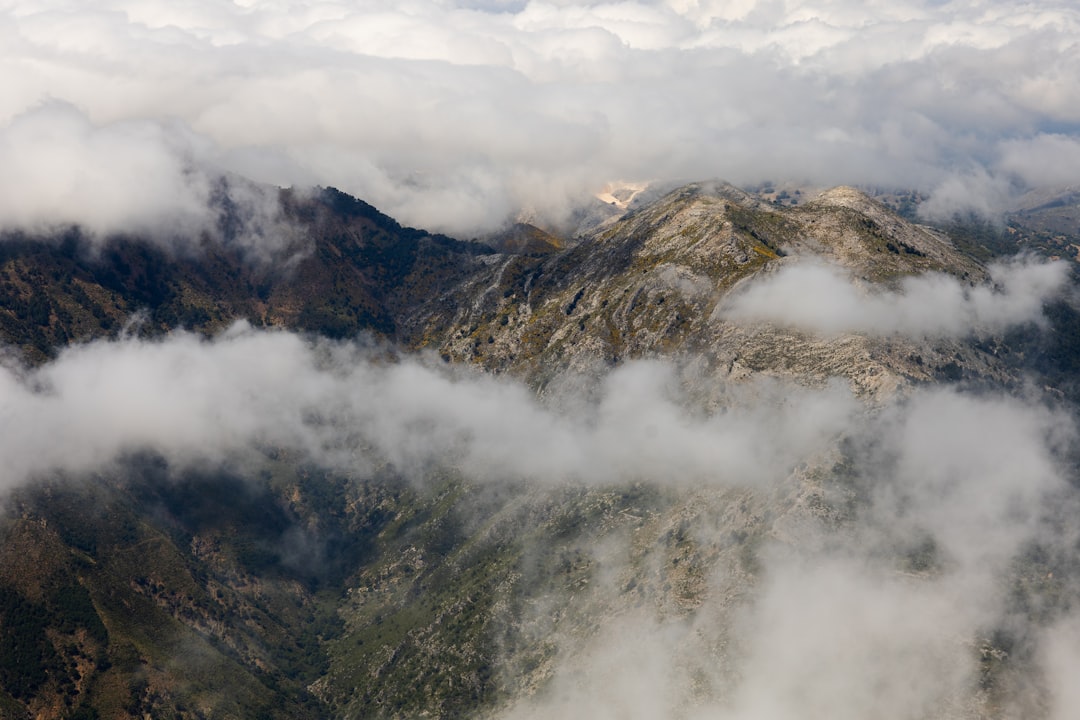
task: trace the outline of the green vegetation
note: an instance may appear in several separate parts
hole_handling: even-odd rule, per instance
[[[58,698],[84,717],[123,717],[148,713],[156,717],[195,717],[199,712],[217,717],[321,718],[327,711],[306,688],[329,668],[323,642],[344,629],[336,613],[343,582],[366,552],[365,533],[346,529],[361,518],[342,512],[350,484],[342,478],[307,478],[299,486],[312,495],[315,506],[303,506],[302,513],[319,517],[325,530],[302,537],[303,520],[272,488],[294,477],[295,468],[269,467],[270,484],[225,474],[175,474],[157,458],[133,457],[116,474],[93,483],[60,482],[20,492],[4,527],[9,543],[34,528],[32,534],[46,534],[49,561],[11,569],[10,580],[0,586],[0,687],[22,702]],[[12,582],[43,588],[41,600],[32,600]],[[361,521],[379,523],[378,513],[368,513]],[[325,505],[332,502],[337,509],[338,523]],[[295,555],[295,546],[303,546],[307,555]]]
[[[9,588],[0,587],[0,663],[0,682],[5,690],[16,698],[26,700],[32,697],[47,680],[51,671],[57,669],[58,657],[47,636],[46,631],[50,624],[50,617],[46,607],[37,603],[31,603]]]

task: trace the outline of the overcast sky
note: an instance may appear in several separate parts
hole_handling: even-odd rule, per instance
[[[406,223],[464,234],[500,223],[521,209],[554,212],[616,180],[724,178],[740,184],[788,179],[819,184],[898,184],[938,192],[939,208],[1000,199],[1012,184],[1071,183],[1080,179],[1080,9],[1067,0],[981,2],[813,0],[668,0],[664,2],[531,2],[492,0],[415,0],[404,2],[85,0],[0,0],[0,222],[8,226],[79,220],[103,229],[136,229],[161,211],[183,228],[206,195],[207,179],[226,169],[277,185],[333,185],[364,198]]]

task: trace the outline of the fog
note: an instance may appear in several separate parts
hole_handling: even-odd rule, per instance
[[[229,173],[214,161],[215,151],[211,143],[179,121],[125,120],[102,126],[92,124],[80,110],[66,102],[50,101],[14,118],[6,128],[0,129],[0,228],[21,230],[47,237],[77,224],[94,247],[115,234],[134,235],[173,251],[191,252],[206,238],[234,244],[255,261],[284,261],[286,251],[295,245],[296,231],[283,217],[275,189]]]
[[[1080,126],[1080,9],[1065,0],[984,3],[796,1],[786,2],[471,2],[439,1],[342,3],[311,1],[168,4],[152,0],[5,0],[0,6],[0,165],[0,225],[77,221],[102,230],[143,228],[160,215],[175,225],[197,224],[208,180],[229,172],[279,186],[332,185],[365,199],[404,223],[469,237],[524,212],[555,219],[612,181],[727,179],[738,184],[787,180],[819,186],[846,184],[911,187],[929,193],[927,213],[996,212],[1025,186],[1079,182]]]
[[[782,516],[770,523],[755,582],[722,557],[704,565],[708,583],[691,611],[671,614],[626,603],[621,582],[594,591],[596,631],[555,633],[559,660],[551,686],[530,697],[520,698],[501,716],[513,720],[567,718],[724,718],[728,720],[784,720],[800,718],[885,719],[1000,717],[1072,717],[1080,707],[1067,679],[1077,672],[1075,598],[1076,492],[1063,452],[1078,438],[1072,418],[1022,398],[972,395],[954,390],[926,389],[887,406],[878,416],[853,415],[845,432],[856,473],[857,511],[847,518],[774,502],[769,510]],[[626,550],[593,554],[599,574],[657,583]],[[713,526],[699,518],[690,529],[699,559],[727,541],[733,526]],[[820,486],[833,503],[851,488],[833,478]],[[1066,560],[1049,571],[1031,554],[1034,547]],[[789,487],[809,481],[791,477]]]
[[[548,637],[559,646],[551,682],[535,696],[517,698],[501,714],[508,718],[806,718],[1033,717],[1028,694],[989,697],[979,689],[984,649],[995,631],[1006,627],[1029,648],[1010,666],[1036,689],[1051,718],[1073,717],[1078,708],[1070,683],[1080,660],[1069,642],[1080,622],[1066,599],[1077,589],[1070,559],[1052,566],[1058,579],[1035,594],[1040,620],[1015,604],[1017,582],[1039,583],[1043,566],[1025,559],[1036,546],[1048,557],[1072,558],[1079,529],[1069,449],[1079,438],[1071,416],[1033,396],[970,392],[940,387],[909,388],[871,408],[856,400],[842,382],[815,389],[755,380],[729,390],[719,408],[704,407],[678,366],[662,361],[631,361],[604,374],[590,399],[540,398],[520,382],[450,366],[428,356],[399,356],[361,342],[318,341],[283,332],[257,331],[242,323],[212,339],[179,332],[157,341],[126,337],[71,347],[44,366],[31,370],[8,363],[0,376],[0,444],[6,488],[49,477],[104,472],[127,454],[150,451],[177,468],[223,464],[236,468],[274,449],[361,479],[386,466],[417,480],[433,467],[453,467],[475,484],[516,482],[518,487],[619,486],[636,481],[686,495],[688,507],[721,503],[729,490],[754,494],[777,518],[764,524],[753,577],[723,559],[734,528],[693,522],[688,531],[700,548],[720,547],[693,608],[675,614],[632,604],[619,578],[636,571],[642,584],[656,582],[632,556],[632,544],[615,541],[582,548],[597,565],[592,607],[607,608],[588,633]],[[1046,265],[1004,267],[1002,298],[1035,297],[1056,283]],[[838,510],[822,514],[799,498],[812,486]],[[1031,311],[991,311],[1001,326],[1031,319]],[[551,587],[536,607],[549,608],[569,600]],[[922,325],[901,325],[898,332],[923,332]],[[943,311],[968,312],[962,304],[940,306]],[[833,465],[842,457],[849,470],[839,474]],[[993,299],[967,300],[993,308]]]
[[[74,0],[0,0],[0,228],[46,233],[77,223],[92,237],[129,232],[175,248],[221,233],[223,192],[249,221],[238,242],[261,257],[289,243],[272,197],[238,178],[279,186],[337,186],[409,225],[471,237],[524,213],[556,222],[610,182],[725,179],[744,186],[768,180],[812,185],[856,184],[921,189],[927,218],[972,211],[993,217],[1029,186],[1080,184],[1080,11],[1073,2],[656,1],[416,0],[409,2]],[[538,397],[522,383],[354,342],[321,341],[237,325],[213,339],[180,332],[158,340],[125,337],[69,347],[38,369],[0,362],[0,489],[105,471],[131,453],[154,452],[173,466],[245,466],[275,449],[362,479],[386,468],[417,482],[432,467],[451,467],[476,484],[601,488],[637,481],[706,501],[741,491],[784,512],[761,525],[753,573],[726,561],[731,531],[701,522],[688,528],[698,545],[718,548],[694,607],[677,615],[632,605],[615,581],[594,585],[595,606],[610,609],[588,633],[550,637],[560,647],[548,686],[499,710],[507,718],[893,719],[1080,716],[1076,551],[1075,426],[1072,415],[1033,396],[911,386],[869,408],[841,381],[817,389],[756,380],[714,395],[726,401],[706,408],[677,365],[657,360],[629,362],[604,374],[589,397]],[[747,285],[720,311],[737,323],[769,322],[827,336],[850,332],[924,340],[988,334],[1040,320],[1043,302],[1063,289],[1066,265],[1021,262],[993,269],[995,287],[972,287],[947,276],[912,277],[890,290],[872,290],[833,267],[799,259]],[[630,547],[584,547],[608,579],[637,568]],[[999,696],[980,685],[990,651],[1005,653]],[[809,490],[820,491],[833,514],[811,511]],[[1002,630],[1016,642],[1002,650],[989,641]],[[1018,587],[1033,596],[1037,614],[1017,600]],[[540,609],[565,601],[554,588]]]
[[[6,369],[0,377],[0,393],[5,399],[0,455],[6,457],[8,486],[58,471],[80,473],[99,470],[126,453],[151,450],[175,464],[242,462],[245,454],[269,448],[293,449],[328,467],[359,474],[387,464],[411,477],[436,464],[453,464],[475,480],[608,483],[658,478],[673,483],[766,484],[837,435],[858,408],[848,389],[837,384],[823,391],[787,389],[781,404],[741,407],[708,415],[686,411],[689,399],[671,365],[648,361],[630,362],[602,379],[594,404],[563,409],[539,401],[524,385],[450,367],[430,358],[405,358],[401,362],[383,363],[357,343],[310,342],[292,333],[255,331],[242,322],[212,341],[180,331],[159,342],[125,338],[72,347],[54,361],[36,370]]]
[[[852,331],[876,336],[900,335],[915,338],[953,338],[990,335],[1020,324],[1041,322],[1043,303],[1065,291],[1069,270],[1068,264],[1021,259],[989,266],[992,283],[973,286],[960,279],[940,272],[904,277],[895,291],[856,282],[840,268],[809,257],[789,262],[767,276],[755,278],[717,310],[724,317],[743,323],[770,322],[828,336]]]

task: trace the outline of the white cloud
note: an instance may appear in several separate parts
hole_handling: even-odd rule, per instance
[[[1070,2],[970,4],[811,2],[624,2],[362,3],[309,2],[177,5],[147,0],[42,3],[7,0],[0,23],[0,124],[9,124],[48,97],[70,102],[100,128],[126,123],[166,122],[208,142],[215,159],[266,182],[336,184],[408,223],[465,234],[498,224],[521,206],[556,214],[611,180],[724,177],[738,183],[785,176],[822,184],[866,182],[947,189],[950,178],[1017,172],[1016,145],[1075,140],[1080,111],[1078,86],[1080,12]],[[1031,162],[1020,172],[1029,183],[1057,181],[1065,165],[1056,162],[1043,173]]]
[[[980,167],[969,171],[952,173],[934,188],[928,200],[920,205],[918,210],[920,215],[930,220],[949,221],[957,216],[964,217],[973,214],[987,218],[994,218],[1008,202],[1010,195],[1010,178],[1007,174],[993,175]]]
[[[189,249],[197,247],[203,236],[222,238],[223,198],[228,197],[234,219],[242,221],[229,240],[245,250],[250,258],[262,261],[281,258],[281,250],[296,249],[297,235],[282,216],[276,192],[224,172],[211,142],[189,131],[183,123],[133,119],[98,126],[72,105],[53,101],[28,110],[0,129],[0,228],[16,228],[46,234],[78,224],[93,243],[113,234],[134,234],[170,248]]]
[[[214,340],[181,333],[154,342],[129,338],[72,347],[38,370],[0,370],[0,446],[6,488],[60,471],[75,476],[103,469],[128,452],[159,453],[173,467],[242,462],[266,447],[285,449],[328,467],[362,477],[387,461],[409,477],[437,464],[454,466],[473,482],[529,481],[532,487],[643,482],[680,490],[701,582],[693,608],[669,616],[635,604],[620,578],[632,577],[661,597],[664,572],[643,572],[666,545],[645,540],[670,520],[640,526],[630,543],[596,529],[599,545],[580,548],[596,562],[598,581],[578,590],[590,615],[577,617],[558,587],[527,600],[537,608],[566,607],[567,628],[587,622],[596,632],[543,638],[564,645],[550,689],[506,709],[510,718],[695,717],[792,719],[807,716],[908,720],[975,703],[980,638],[1002,623],[1028,622],[1011,614],[1008,590],[1018,557],[1036,541],[1054,552],[1072,553],[1075,493],[1066,482],[1064,455],[1077,436],[1069,417],[1020,398],[920,388],[871,412],[837,386],[816,390],[757,384],[712,412],[700,407],[675,367],[659,362],[632,362],[591,382],[593,394],[539,401],[525,386],[419,357],[389,362],[352,343],[311,342],[289,333],[256,331],[239,324]],[[1032,626],[1039,664],[1016,668],[1018,673],[1044,673],[1059,718],[1077,709],[1067,681],[1077,662],[1067,643]],[[723,564],[742,518],[760,513],[757,582]],[[809,513],[800,497],[815,482],[822,500],[850,509],[839,516]],[[843,437],[849,475],[836,479],[814,474],[834,462]],[[928,569],[904,573],[906,556],[929,542]],[[693,520],[702,506],[717,514],[711,522]]]
[[[993,285],[970,286],[958,278],[942,274],[926,274],[903,279],[898,290],[869,289],[856,284],[839,268],[809,258],[783,265],[773,273],[755,277],[718,310],[721,316],[739,323],[769,322],[821,334],[860,333],[877,336],[902,335],[910,337],[968,337],[1000,332],[1014,325],[1042,322],[1042,304],[1064,290],[1069,269],[1065,263],[1022,261],[990,267]]]
[[[784,406],[742,407],[704,418],[685,412],[685,399],[670,367],[655,363],[632,363],[612,373],[600,385],[598,401],[584,412],[568,413],[541,404],[521,385],[475,374],[460,375],[412,360],[386,365],[369,361],[362,350],[349,344],[313,346],[289,333],[261,333],[240,325],[211,342],[180,332],[158,343],[127,339],[74,347],[27,377],[6,370],[0,376],[5,403],[0,451],[6,459],[8,485],[57,470],[75,472],[100,468],[128,451],[151,450],[177,462],[200,461],[220,462],[258,446],[282,446],[302,451],[334,467],[353,468],[356,463],[387,462],[409,474],[436,463],[453,463],[476,479],[528,478],[539,481],[621,482],[631,478],[677,483],[756,485],[772,481],[842,428],[857,405],[845,389],[785,393]]]
[[[212,181],[200,171],[198,140],[181,128],[148,121],[129,121],[96,128],[72,106],[52,102],[18,116],[0,132],[0,192],[4,199],[0,209],[0,224],[42,230],[50,226],[80,223],[93,234],[111,231],[145,233],[166,227],[166,233],[195,234],[205,230]]]
[[[97,233],[124,231],[174,236],[212,230],[216,218],[204,210],[216,181],[231,169],[271,183],[335,184],[411,224],[463,233],[499,223],[522,206],[555,213],[612,179],[724,177],[740,183],[784,176],[829,183],[910,184],[935,191],[929,211],[994,210],[1017,179],[1030,185],[1074,182],[1080,122],[1080,13],[1072,3],[758,2],[331,2],[168,3],[152,0],[0,0],[0,225],[36,228],[77,221]],[[712,414],[693,409],[671,366],[634,362],[604,377],[593,402],[542,404],[524,386],[409,359],[387,366],[350,344],[310,344],[294,335],[237,328],[211,341],[180,333],[158,342],[126,339],[74,347],[38,370],[0,370],[0,454],[5,488],[51,472],[91,472],[134,450],[156,451],[173,463],[241,461],[253,448],[282,445],[336,468],[362,473],[374,462],[390,462],[407,473],[435,462],[451,462],[477,480],[620,482],[637,479],[702,488],[781,488],[793,467],[848,435],[862,452],[861,481],[873,487],[851,524],[798,548],[777,541],[762,558],[765,579],[730,629],[721,577],[687,624],[618,615],[564,673],[563,698],[514,708],[515,716],[786,718],[818,716],[908,720],[957,703],[979,672],[971,643],[1004,614],[1003,569],[1032,540],[1065,546],[1041,524],[1048,499],[1065,492],[1059,447],[1074,436],[1070,420],[1020,400],[921,391],[871,417],[843,389],[760,391]],[[996,290],[937,275],[908,279],[897,291],[866,293],[834,268],[801,261],[749,285],[728,309],[734,319],[786,323],[813,332],[957,337],[1040,320],[1042,302],[1064,285],[1065,265],[1016,264],[995,270]],[[1038,653],[1055,719],[1076,716],[1074,618],[1039,635]],[[684,695],[683,668],[710,678],[712,655],[687,658],[682,645],[702,635],[737,639],[730,695]],[[924,535],[934,540],[941,566],[922,577],[902,576],[887,560]]]
[[[1001,146],[1001,167],[1003,171],[1016,174],[1025,184],[1036,186],[1042,183],[1053,185],[1067,185],[1080,183],[1080,138],[1058,134],[1045,134],[1030,139],[1005,141]]]
[[[1077,623],[1073,612],[1045,629],[1015,606],[1016,572],[1038,572],[1022,559],[1034,544],[1069,558],[1074,553],[1076,492],[1067,486],[1063,451],[1077,434],[1069,418],[1024,400],[1001,396],[978,397],[947,390],[919,390],[875,416],[853,416],[847,431],[847,472],[854,475],[822,482],[817,496],[840,507],[857,496],[845,519],[801,513],[795,534],[784,531],[783,513],[800,514],[772,495],[767,511],[782,518],[763,524],[772,541],[759,547],[760,567],[754,581],[718,560],[714,566],[701,559],[730,543],[743,495],[727,503],[717,494],[688,502],[709,505],[724,523],[694,522],[692,512],[672,513],[691,526],[686,535],[695,552],[684,558],[709,579],[691,611],[668,616],[649,607],[628,609],[640,595],[626,595],[624,582],[595,589],[586,602],[598,627],[594,633],[544,638],[561,646],[552,686],[531,697],[520,697],[503,716],[514,720],[607,717],[644,718],[667,717],[785,720],[810,717],[899,720],[927,717],[988,717],[979,685],[990,677],[997,686],[994,701],[1021,718],[1037,712],[1007,676],[1050,691],[1043,698],[1055,719],[1074,716],[1079,700],[1069,681],[1079,664],[1074,645]],[[626,552],[594,554],[599,573],[633,579],[657,595],[670,576],[642,571],[643,561]],[[980,665],[980,655],[997,627],[1031,639],[1034,658],[999,656],[997,671]],[[905,562],[920,547],[924,565],[911,569]],[[646,530],[637,528],[634,541],[642,544]],[[669,558],[661,564],[675,575]],[[1040,595],[1034,603],[1055,601]]]
[[[971,602],[971,597],[954,597],[946,586],[933,583],[912,583],[892,574],[840,559],[819,560],[812,564],[779,565],[744,630],[748,635],[749,655],[743,668],[745,680],[738,688],[730,714],[721,715],[732,720],[793,720],[804,717],[826,717],[851,720],[872,716],[890,720],[903,720],[937,714],[968,692],[974,680],[970,651],[956,638],[972,634],[981,618],[974,607],[958,607],[957,602]]]
[[[1076,673],[1080,668],[1080,654],[1077,650],[1080,645],[1080,619],[1074,616],[1063,621],[1047,630],[1043,639],[1041,660],[1047,671],[1047,689],[1051,711],[1049,717],[1053,720],[1065,720],[1074,716],[1080,706],[1080,693],[1075,682]]]

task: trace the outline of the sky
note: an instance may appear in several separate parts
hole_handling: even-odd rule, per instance
[[[746,186],[763,180],[917,188],[932,196],[927,206],[940,214],[960,209],[999,210],[1020,187],[1080,182],[1080,8],[1067,0],[1014,1],[690,0],[611,2],[416,0],[397,2],[86,0],[0,0],[0,225],[38,228],[79,221],[101,233],[165,226],[176,234],[206,225],[203,209],[215,178],[230,172],[279,186],[332,185],[362,198],[407,224],[469,237],[521,216],[556,218],[611,182],[722,178]]]

